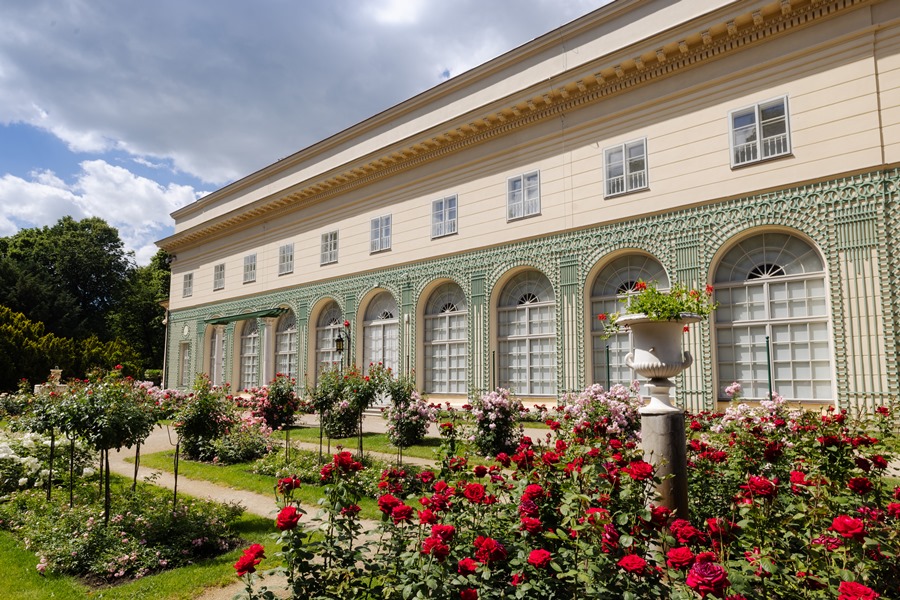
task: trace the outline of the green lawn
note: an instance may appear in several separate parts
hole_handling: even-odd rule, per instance
[[[73,577],[50,574],[42,577],[35,568],[38,560],[32,551],[28,551],[10,532],[0,531],[0,562],[3,566],[3,597],[25,600],[40,600],[51,598],[82,600],[97,598],[112,600],[186,600],[198,597],[205,588],[226,586],[237,581],[232,565],[243,551],[244,545],[222,556],[185,567],[164,572],[112,587],[92,588]],[[272,532],[272,520],[245,514],[234,525],[235,529],[249,544],[255,542],[266,544],[268,534]],[[260,569],[272,568],[279,565],[277,559],[266,559]]]
[[[191,479],[208,481],[223,486],[250,491],[260,494],[274,497],[274,478],[249,472],[249,464],[218,465],[181,459],[179,463],[179,475]],[[173,472],[174,451],[164,451],[141,456],[142,466],[163,471]],[[294,492],[294,497],[307,506],[317,506],[318,501],[323,495],[323,487],[305,484]],[[374,499],[364,498],[360,502],[362,518],[379,519],[381,514]]]
[[[390,444],[387,434],[381,433],[363,432],[363,452],[374,452],[393,456],[397,454],[397,448]],[[435,451],[440,445],[440,439],[435,437],[427,437],[418,445],[404,449],[404,456],[416,457],[431,460],[435,460]],[[319,444],[319,427],[297,427],[289,429],[290,439],[295,442]],[[354,451],[358,446],[358,437],[331,439],[331,447],[333,453],[336,446],[340,445],[349,450]],[[284,439],[285,431],[280,431],[275,433],[280,441]],[[327,444],[327,438],[323,440],[323,444]]]

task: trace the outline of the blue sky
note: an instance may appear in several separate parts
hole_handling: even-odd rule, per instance
[[[31,0],[0,3],[0,237],[24,228],[51,225],[63,216],[100,216],[115,226],[140,265],[156,252],[155,241],[172,233],[171,212],[210,192],[545,33],[608,2],[602,0],[194,0]]]

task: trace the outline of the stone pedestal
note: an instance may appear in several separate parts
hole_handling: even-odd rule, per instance
[[[669,380],[653,381],[647,386],[650,393],[651,402],[640,410],[641,420],[642,446],[644,451],[644,460],[654,465],[658,477],[664,481],[656,488],[660,496],[659,503],[675,511],[679,518],[688,518],[688,497],[685,422],[683,411],[671,406],[668,402],[669,390],[675,385]]]

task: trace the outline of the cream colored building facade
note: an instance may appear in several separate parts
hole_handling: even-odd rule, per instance
[[[898,393],[896,334],[900,325],[900,258],[893,248],[900,230],[897,206],[900,157],[900,2],[892,0],[619,0],[175,211],[175,233],[158,244],[173,255],[166,374],[169,387],[188,387],[199,372],[238,388],[262,384],[283,371],[312,386],[319,368],[337,361],[334,338],[348,337],[347,359],[362,365],[374,360],[415,375],[419,389],[435,400],[457,400],[500,384],[531,400],[553,402],[568,390],[628,381],[626,334],[600,340],[596,314],[612,310],[638,279],[714,286],[721,309],[684,336],[696,362],[678,381],[677,399],[690,410],[712,409],[732,380],[741,380],[748,397],[762,397],[771,387],[790,399],[872,409]]]

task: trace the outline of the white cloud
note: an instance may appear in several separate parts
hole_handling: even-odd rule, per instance
[[[74,150],[100,152],[116,147],[148,160],[171,159],[175,168],[211,183],[222,184],[256,170],[441,82],[446,70],[453,76],[570,20],[607,1],[507,0],[326,0],[304,2],[220,0],[213,11],[207,3],[160,0],[153,2],[120,2],[116,0],[33,0],[0,4],[0,122],[26,122],[56,134]]]
[[[126,248],[134,250],[138,264],[146,264],[156,251],[153,241],[171,233],[173,224],[169,213],[195,200],[199,195],[192,187],[175,185],[162,186],[156,182],[136,175],[122,167],[111,165],[101,160],[81,162],[81,169],[73,183],[68,184],[51,172],[45,171],[33,173],[28,180],[8,175],[0,179],[0,212],[5,218],[0,219],[0,235],[10,235],[22,227],[40,227],[54,224],[61,216],[70,215],[77,219],[92,216],[99,216],[118,229]]]

